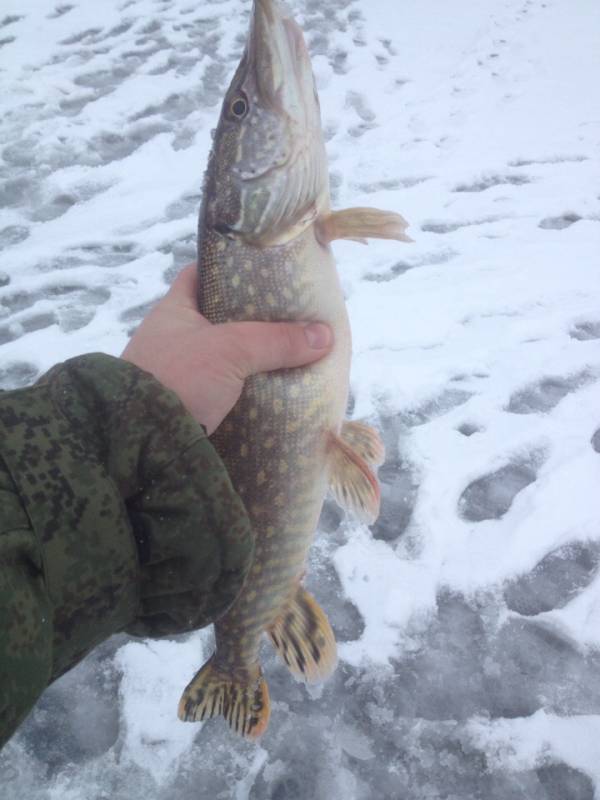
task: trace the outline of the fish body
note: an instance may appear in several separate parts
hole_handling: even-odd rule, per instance
[[[328,488],[332,488],[337,500],[367,522],[375,520],[379,506],[379,489],[374,470],[383,459],[383,447],[375,431],[360,423],[344,423],[348,394],[352,335],[330,243],[335,238],[383,237],[407,240],[404,221],[398,214],[361,209],[332,213],[318,98],[309,58],[300,28],[276,0],[255,0],[249,41],[241,63],[226,96],[207,171],[199,228],[199,309],[214,324],[236,321],[320,321],[330,325],[336,342],[330,354],[313,366],[254,376],[247,381],[239,402],[212,438],[250,517],[256,537],[254,561],[242,592],[228,612],[216,624],[216,651],[185,690],[178,709],[181,719],[200,720],[222,714],[237,732],[254,740],[266,730],[269,718],[268,690],[258,661],[261,637],[265,632],[294,675],[308,681],[324,680],[336,666],[335,640],[325,614],[301,585],[309,549]]]

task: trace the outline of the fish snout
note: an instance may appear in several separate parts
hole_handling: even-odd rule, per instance
[[[310,129],[320,125],[320,115],[318,98],[316,94],[311,62],[302,30],[282,3],[277,0],[255,0],[253,20],[248,48],[250,61],[254,65],[256,84],[264,104],[277,112],[285,114],[294,124],[297,129]]]

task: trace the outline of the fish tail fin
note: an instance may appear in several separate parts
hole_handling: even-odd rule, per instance
[[[259,664],[244,670],[235,676],[216,666],[213,656],[194,677],[184,691],[179,704],[178,713],[179,718],[184,721],[201,721],[221,715],[225,718],[232,730],[250,740],[256,740],[267,730],[270,714],[270,704],[268,688]]]
[[[368,238],[391,239],[410,243],[414,241],[405,233],[410,224],[398,213],[376,209],[359,207],[333,212],[329,215],[320,217],[316,224],[317,235],[321,242],[328,244],[334,240],[347,239],[358,241],[366,244]]]
[[[329,433],[330,487],[336,501],[341,507],[353,513],[361,521],[372,525],[379,515],[381,494],[378,479],[367,461],[364,443],[347,442],[343,429],[340,437],[333,433]],[[379,448],[376,448],[372,455],[371,465],[375,466],[382,454]],[[366,448],[370,451],[376,445],[372,441]]]
[[[315,683],[325,680],[334,671],[337,661],[337,649],[334,635],[327,617],[314,598],[303,587],[299,587],[297,593],[268,631],[272,644],[293,675],[307,683]]]

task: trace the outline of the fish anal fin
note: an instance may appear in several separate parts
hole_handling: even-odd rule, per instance
[[[359,421],[347,421],[342,425],[341,434],[342,440],[358,454],[369,465],[376,468],[385,462],[385,447],[381,439],[379,434],[375,429],[364,423]]]
[[[303,587],[299,587],[296,595],[285,608],[268,632],[272,643],[279,655],[293,675],[299,679],[308,683],[318,683],[329,677],[334,670],[337,663],[337,649],[334,635],[326,615],[312,596]]]
[[[234,676],[216,666],[213,657],[205,664],[188,685],[184,691],[179,704],[178,715],[182,721],[201,721],[222,715],[226,720],[233,731],[250,740],[256,740],[267,730],[270,716],[270,704],[268,688],[259,664],[250,668],[242,670]]]
[[[405,233],[410,224],[398,213],[376,209],[358,207],[335,212],[320,216],[315,223],[318,238],[324,244],[328,244],[333,241],[343,239],[358,241],[365,243],[368,238],[397,240],[409,243],[414,241]]]
[[[376,476],[365,459],[349,444],[340,436],[330,432],[329,437],[330,487],[336,501],[340,506],[354,514],[359,520],[368,524],[373,524],[379,515],[380,503],[380,486]]]

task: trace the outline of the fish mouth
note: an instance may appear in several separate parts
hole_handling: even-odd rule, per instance
[[[320,110],[315,88],[311,62],[302,31],[289,12],[278,0],[255,0],[247,54],[249,64],[254,74],[256,88],[264,105],[276,112],[285,114],[296,128],[307,132],[320,126]]]
[[[250,117],[238,151],[239,157],[235,170],[240,191],[240,217],[233,227],[233,235],[240,235],[248,242],[263,246],[269,246],[286,242],[299,235],[312,224],[316,215],[330,205],[327,163],[321,123],[320,107],[313,75],[311,62],[302,31],[289,12],[278,0],[254,0],[253,14],[246,52],[239,69],[243,80],[233,82],[236,89],[239,85],[250,102]]]

